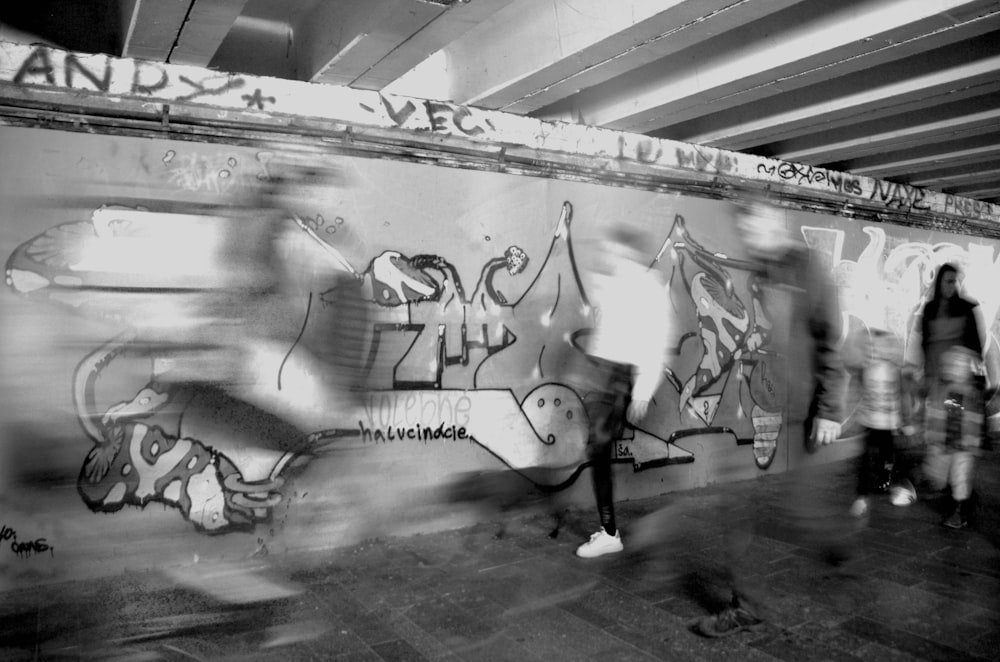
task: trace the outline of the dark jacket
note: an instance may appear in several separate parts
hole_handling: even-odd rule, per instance
[[[804,425],[804,439],[808,439],[813,418],[821,418],[840,423],[843,419],[843,405],[846,374],[839,349],[842,323],[837,292],[831,281],[807,248],[791,249],[781,260],[769,261],[763,265],[764,302],[767,307],[769,297],[775,303],[769,312],[775,319],[777,348],[787,355],[788,417],[791,433],[800,425]]]
[[[930,382],[937,380],[939,373],[938,365],[941,354],[949,347],[958,344],[969,349],[978,355],[982,355],[983,345],[975,312],[978,304],[956,295],[949,301],[929,301],[924,307],[920,318],[921,348],[923,353],[925,378]],[[946,317],[955,320],[960,320],[961,329],[954,337],[942,338],[934,332],[933,323],[938,317],[938,307],[946,304],[948,308]]]

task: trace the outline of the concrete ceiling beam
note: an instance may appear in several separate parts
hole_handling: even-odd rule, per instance
[[[745,105],[710,114],[654,132],[655,136],[738,150],[884,117],[1000,90],[1000,58],[994,42],[995,34],[973,40],[965,37],[963,49],[942,49],[840,77],[799,90],[790,98],[779,94]],[[1000,16],[992,27],[1000,28]],[[977,24],[977,28],[984,28],[987,24]]]
[[[828,162],[832,160],[848,160],[882,152],[890,149],[897,150],[929,143],[992,133],[1000,130],[1000,99],[992,95],[889,117],[867,123],[861,127],[845,127],[776,143],[769,155],[783,160],[807,163]]]
[[[907,180],[907,183],[917,186],[940,189],[952,185],[959,185],[992,181],[1000,181],[1000,160],[996,161],[979,163],[959,167],[943,168],[939,170],[924,172]]]
[[[822,164],[825,168],[878,178],[890,177],[902,172],[910,173],[910,179],[918,177],[917,173],[949,167],[956,167],[993,159],[1000,157],[1000,132],[986,135],[933,144],[890,153],[875,155],[846,161],[830,162]]]
[[[400,93],[415,93],[418,89],[434,98],[446,99],[459,103],[523,113],[545,105],[696,42],[709,30],[722,30],[750,19],[750,12],[769,13],[802,0],[772,0],[768,2],[743,3],[724,0],[576,0],[569,2],[554,0],[517,0],[447,46],[435,60],[423,64],[402,78],[396,86]]]
[[[203,66],[208,65],[247,4],[247,0],[196,0],[192,4],[174,48],[168,60],[170,63]]]
[[[119,12],[121,19],[123,34],[120,53],[123,57],[128,57],[165,62],[169,59],[173,47],[180,35],[192,0],[119,0]]]
[[[460,38],[488,18],[511,4],[515,0],[489,0],[472,2],[454,2],[444,11],[419,30],[401,42],[352,84],[355,88],[383,90],[390,93],[428,98],[425,93],[426,86],[421,85],[411,94],[407,92],[397,92],[390,86],[402,79],[422,63],[440,61],[443,48]]]
[[[914,52],[911,42],[931,33],[997,15],[999,9],[995,0],[948,0],[915,3],[909,0],[887,0],[845,4],[809,0],[770,17],[771,32],[761,30],[752,23],[702,42],[663,61],[649,64],[606,85],[595,87],[541,112],[546,119],[559,119],[642,133],[646,133],[702,114],[707,103],[720,110],[782,91],[787,91],[909,55]]]
[[[345,85],[361,89],[381,89],[415,67],[445,45],[508,4],[511,0],[466,3],[455,0],[340,0],[320,3],[295,26],[298,49],[300,77],[311,82]]]

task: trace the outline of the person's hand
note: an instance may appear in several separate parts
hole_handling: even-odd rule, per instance
[[[816,418],[813,422],[811,438],[817,443],[824,445],[834,442],[839,436],[841,431],[841,424],[827,419]]]
[[[627,410],[627,418],[629,422],[635,424],[645,417],[648,410],[649,404],[649,400],[631,400]]]

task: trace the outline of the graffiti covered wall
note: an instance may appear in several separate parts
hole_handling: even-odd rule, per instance
[[[148,548],[153,565],[157,539],[184,540],[184,554],[220,554],[227,550],[323,547],[366,535],[468,523],[475,514],[456,505],[444,488],[496,473],[512,476],[516,488],[591,504],[585,447],[587,424],[576,340],[595,322],[584,272],[600,256],[602,231],[611,224],[628,224],[648,239],[648,263],[668,284],[661,302],[635,301],[637,325],[645,306],[666,305],[676,323],[669,365],[648,416],[614,445],[619,498],[635,498],[785,470],[803,462],[845,458],[856,449],[847,441],[808,458],[797,433],[786,425],[783,354],[769,339],[770,315],[733,232],[729,203],[702,198],[373,159],[313,156],[317,170],[335,174],[297,197],[281,250],[292,275],[275,298],[251,261],[261,195],[279,176],[283,155],[249,148],[1,128],[0,245],[7,264],[0,300],[4,531],[18,546],[0,550],[4,564],[35,559],[52,575],[75,554],[116,567],[124,549]],[[787,210],[786,221],[819,255],[837,285],[850,333],[884,322],[906,339],[938,263],[956,261],[967,274],[966,293],[980,301],[989,331],[988,368],[996,376],[997,244],[986,240]],[[346,281],[365,323],[355,339],[365,388],[360,397],[343,394],[322,353],[338,350]],[[235,394],[210,387],[221,353],[247,378]],[[226,297],[233,272],[254,284],[239,298]],[[189,342],[181,352],[172,343],[180,328]]]

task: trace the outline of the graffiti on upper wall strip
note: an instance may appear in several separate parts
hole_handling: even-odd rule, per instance
[[[252,123],[259,121],[263,111],[325,119],[341,123],[402,129],[514,145],[561,154],[574,151],[576,157],[621,160],[702,174],[708,173],[833,191],[886,205],[890,209],[925,211],[996,221],[999,208],[995,204],[959,198],[903,184],[894,184],[811,166],[755,157],[718,149],[609,130],[547,122],[464,105],[258,77],[132,59],[72,53],[45,46],[0,43],[0,81],[32,89],[50,88],[165,102],[194,103],[226,110],[253,111],[240,119]],[[162,121],[170,118],[160,107],[152,107]],[[82,97],[74,95],[74,103],[79,103]]]
[[[676,148],[676,161],[683,168],[705,172],[731,173],[735,171],[737,164],[735,155],[720,151],[700,149],[693,145],[690,149]]]
[[[952,195],[946,195],[945,198],[944,208],[946,213],[950,212],[969,217],[976,218],[989,218],[995,206],[991,203],[981,201],[967,198],[956,197]]]
[[[924,189],[894,182],[875,181],[869,198],[883,203],[891,209],[926,210],[930,208],[926,200],[928,192]]]
[[[828,186],[832,191],[860,196],[864,194],[863,184],[860,179],[845,173],[832,172],[828,170],[807,165],[785,162],[775,162],[766,164],[757,164],[757,173],[774,176],[785,182],[800,184],[818,184]]]
[[[710,173],[766,182],[793,183],[807,188],[832,191],[887,205],[891,209],[926,211],[989,220],[999,218],[996,204],[959,198],[907,185],[896,185],[815,167],[740,154],[724,150],[610,130],[544,121],[463,105],[277,79],[216,72],[201,68],[158,63],[142,60],[73,53],[46,46],[0,43],[0,81],[31,89],[47,88],[95,94],[73,95],[72,106],[88,102],[93,95],[106,95],[139,100],[162,121],[169,121],[170,113],[146,101],[157,98],[165,104],[190,102],[223,110],[250,111],[239,118],[251,125],[262,120],[264,112],[324,119],[349,125],[374,126],[461,137],[548,152],[558,162],[570,151],[576,158],[615,159],[701,174]]]
[[[119,61],[109,57],[91,56],[84,58],[60,50],[38,45],[23,60],[12,77],[12,82],[19,85],[41,85],[107,93],[112,91],[113,83],[122,88],[122,73],[120,68],[115,66]],[[126,94],[153,96],[171,86],[171,97],[179,102],[196,101],[208,97],[212,97],[243,88],[245,84],[244,78],[238,75],[206,73],[201,79],[179,74],[173,81],[166,67],[145,60],[134,60]],[[254,96],[248,98],[246,105],[262,107],[264,99],[257,91]]]
[[[392,100],[380,94],[379,98],[382,108],[397,127],[407,129],[476,137],[485,133],[487,129],[495,132],[495,128],[485,113],[474,108],[440,101],[419,101],[407,99]],[[361,108],[373,114],[376,109],[361,103]]]

